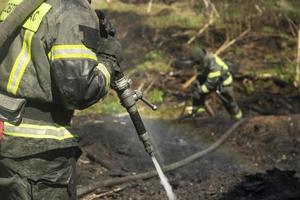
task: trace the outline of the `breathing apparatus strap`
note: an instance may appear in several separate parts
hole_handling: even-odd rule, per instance
[[[23,24],[25,20],[29,17],[29,15],[37,9],[45,0],[24,0],[24,1],[14,8],[14,11],[8,15],[6,19],[0,24],[0,49],[3,45],[17,28],[18,27]]]

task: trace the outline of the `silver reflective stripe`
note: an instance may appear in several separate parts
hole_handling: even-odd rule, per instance
[[[41,125],[25,124],[21,123],[19,126],[15,126],[9,123],[5,122],[4,129],[4,134],[7,135],[17,137],[34,138],[47,139],[65,140],[63,139],[73,138],[77,136],[72,134],[64,127],[58,126]]]
[[[52,61],[60,59],[89,59],[97,61],[97,58],[95,53],[83,45],[56,45],[54,46],[53,46],[49,55],[49,57]]]

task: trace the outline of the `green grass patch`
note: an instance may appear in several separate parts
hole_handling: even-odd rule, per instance
[[[137,66],[137,70],[141,71],[150,70],[161,72],[167,72],[170,68],[169,64],[168,63],[168,59],[167,57],[162,51],[158,50],[154,50],[149,52],[145,55],[145,57],[144,62],[143,62],[138,65]]]
[[[86,109],[79,111],[76,112],[76,115],[86,115],[99,113],[106,114],[114,115],[126,112],[125,108],[120,104],[119,99],[118,97],[114,96],[109,94],[109,95],[104,98],[103,100],[93,105]]]
[[[190,7],[186,6],[184,2],[179,3],[175,3],[171,5],[168,5],[160,3],[154,3],[150,13],[147,13],[147,8],[148,4],[129,4],[123,3],[119,1],[115,1],[112,3],[108,3],[104,1],[98,1],[93,3],[93,7],[116,12],[131,12],[135,13],[139,15],[143,18],[142,23],[147,26],[154,28],[166,28],[172,26],[178,26],[184,28],[200,28],[205,22],[205,20],[201,14],[197,13],[192,9]],[[163,15],[160,13],[166,11]]]
[[[158,89],[153,89],[155,90],[150,91],[147,96],[148,99],[153,103],[162,103],[164,99],[163,96],[164,96],[164,92],[163,91]]]
[[[176,13],[171,13],[165,16],[154,16],[146,19],[146,25],[147,25],[154,28],[164,28],[173,26],[177,26],[183,28],[197,28],[201,27],[202,24],[203,26],[203,19],[202,19],[198,16],[190,16],[190,17],[179,15]]]
[[[266,69],[256,69],[253,73],[253,71],[248,73],[251,74],[251,75],[260,79],[261,78],[271,78],[273,77],[283,81],[289,84],[292,84],[293,82],[295,71],[295,64],[291,63],[286,63],[288,64],[270,67]],[[274,59],[274,57],[271,57],[271,59]],[[268,58],[270,59],[269,55]],[[244,73],[247,74],[247,72]]]
[[[141,15],[145,15],[147,12],[147,8],[145,4],[129,4],[118,1],[113,1],[112,3],[108,3],[105,1],[92,1],[92,7],[96,9],[107,10],[118,12],[133,12]]]

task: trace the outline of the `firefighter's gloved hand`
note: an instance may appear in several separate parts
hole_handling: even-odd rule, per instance
[[[141,135],[139,135],[139,137],[142,142],[147,153],[151,156],[155,155],[154,154],[154,150],[150,140],[149,134],[147,132]]]
[[[115,58],[116,62],[120,63],[122,60],[122,48],[121,44],[118,40],[117,38],[113,37],[110,37],[106,38],[100,38],[97,45],[97,54],[109,55],[110,56],[114,58]]]
[[[95,10],[95,11],[97,15],[99,20],[100,32],[101,37],[108,38],[110,36],[114,37],[116,33],[116,31],[112,25],[111,24],[107,17],[105,16],[104,12],[103,12],[100,10]]]
[[[112,56],[103,54],[100,54],[96,57],[98,57],[99,62],[103,64],[106,68],[110,75],[110,82],[114,81],[115,79],[115,75],[120,72],[121,72],[120,66],[116,59]]]

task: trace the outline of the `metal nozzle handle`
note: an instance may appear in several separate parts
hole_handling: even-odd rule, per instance
[[[158,107],[152,103],[147,99],[142,96],[140,99],[153,110],[154,110],[154,111],[158,109]]]

